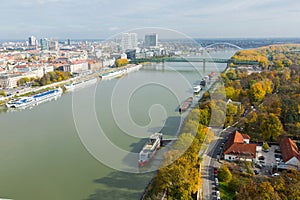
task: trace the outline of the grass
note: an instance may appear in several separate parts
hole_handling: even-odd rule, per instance
[[[223,200],[230,200],[234,199],[235,195],[235,193],[231,191],[229,191],[228,187],[228,183],[223,182],[219,182],[219,187],[221,198]]]

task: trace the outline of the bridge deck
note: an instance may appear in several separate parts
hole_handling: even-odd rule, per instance
[[[232,63],[238,65],[255,65],[259,64],[257,61],[253,60],[239,60],[220,58],[192,58],[170,57],[167,57],[163,58],[143,58],[133,59],[129,62],[132,63],[153,62],[161,63],[162,62],[201,62],[206,63],[204,62],[211,63],[228,63],[226,64]]]

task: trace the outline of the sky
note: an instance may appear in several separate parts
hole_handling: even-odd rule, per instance
[[[135,28],[142,29],[145,27],[155,27],[168,30],[168,34],[164,36],[170,38],[182,35],[195,38],[233,38],[286,37],[300,37],[300,0],[294,0],[187,0],[132,0],[128,1],[114,0],[2,0],[0,8],[0,39],[26,39],[32,35],[38,38],[69,39],[105,39],[113,37],[122,32],[133,32]],[[172,32],[177,33],[172,36]],[[145,32],[150,31],[149,28]]]

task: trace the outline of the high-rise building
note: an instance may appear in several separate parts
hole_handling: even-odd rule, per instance
[[[58,45],[58,41],[56,41],[50,40],[49,43],[49,49],[53,51],[57,51],[59,47]]]
[[[37,42],[36,37],[32,36],[30,36],[28,42],[29,42],[29,46],[36,46],[37,44]]]
[[[121,46],[122,50],[133,49],[137,47],[137,34],[135,33],[123,33],[122,35],[121,42]]]
[[[44,39],[40,39],[40,42],[41,50],[49,50],[49,40],[46,38],[42,38]]]
[[[145,35],[145,39],[144,46],[147,47],[157,47],[158,45],[158,34],[156,33],[151,33],[153,34],[149,34]]]

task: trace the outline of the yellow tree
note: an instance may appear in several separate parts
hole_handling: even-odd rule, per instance
[[[252,99],[252,101],[257,102],[261,102],[265,96],[266,94],[266,89],[265,91],[264,87],[261,82],[257,82],[259,83],[255,83],[251,85],[250,90],[250,95]]]

